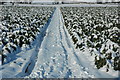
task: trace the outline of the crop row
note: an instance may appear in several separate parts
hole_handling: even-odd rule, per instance
[[[38,34],[43,34],[40,31],[47,22],[51,15],[54,9],[53,7],[24,7],[8,6],[3,6],[1,9],[1,11],[0,16],[1,14],[0,23],[0,55],[2,55],[2,62],[7,62],[11,60],[10,55],[23,48],[28,48],[32,45],[31,44],[36,38]]]
[[[76,47],[76,49],[81,49],[79,50],[84,51],[85,47],[87,47],[90,51],[92,57],[94,54],[94,62],[97,68],[99,69],[103,67],[106,67],[106,71],[109,71],[110,66],[111,67],[115,70],[120,70],[120,34],[120,25],[119,20],[118,7],[62,7],[61,9],[65,24],[66,27]]]

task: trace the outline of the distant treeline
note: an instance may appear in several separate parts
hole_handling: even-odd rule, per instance
[[[82,3],[86,3],[91,4],[91,2],[52,2],[52,4],[75,4],[78,3],[76,4]],[[16,3],[19,4],[32,4],[32,2],[28,1],[30,2],[0,2],[0,4],[4,4],[9,3],[13,5]],[[104,2],[100,1],[102,2],[98,1],[100,2],[92,2],[94,3],[101,4],[114,3],[120,3],[120,1],[118,2]]]
[[[120,1],[118,2],[97,2],[97,4],[101,4],[108,3],[120,3]]]
[[[10,3],[10,4],[14,5],[15,3],[22,4],[31,4],[33,2],[0,2],[0,4]]]

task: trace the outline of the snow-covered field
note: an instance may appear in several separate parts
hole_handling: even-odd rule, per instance
[[[118,41],[114,42],[114,39],[113,41],[107,40],[106,44],[108,46],[113,43],[116,49],[113,52],[112,49],[108,47],[105,48],[109,48],[109,53],[111,50],[113,55],[114,54],[112,58],[113,60],[117,52],[116,65],[117,70],[115,71],[113,68],[111,59],[108,61],[111,61],[111,64],[109,64],[109,69],[107,72],[106,69],[107,66],[103,66],[102,68],[98,69],[95,64],[95,57],[98,52],[99,55],[99,51],[96,49],[97,47],[93,48],[87,46],[87,37],[85,33],[84,32],[85,30],[76,29],[75,26],[78,27],[79,19],[83,19],[83,23],[87,23],[86,21],[86,17],[90,17],[90,15],[87,15],[87,11],[85,10],[91,10],[91,8],[87,9],[88,8],[81,8],[83,5],[80,5],[82,6],[76,5],[78,7],[74,9],[75,5],[55,5],[53,6],[51,5],[46,7],[44,6],[46,5],[42,6],[33,7],[29,5],[26,7],[21,7],[25,5],[19,5],[19,7],[17,8],[13,6],[14,7],[7,6],[2,8],[3,13],[1,11],[0,15],[5,16],[0,20],[0,34],[1,32],[0,39],[1,42],[0,47],[1,55],[5,57],[4,61],[0,68],[0,73],[2,74],[1,78],[24,78],[22,77],[29,78],[118,78],[120,66],[119,65],[119,59],[120,55],[119,54],[119,40],[120,36],[118,34],[120,33],[119,31],[118,22],[115,22],[115,27],[114,25],[112,29],[109,29],[109,31],[116,32],[113,36],[115,35],[118,39]],[[115,9],[116,12],[113,11],[112,15],[113,14],[111,19],[115,19],[115,20],[112,21],[117,21],[116,19],[118,19],[116,8]],[[80,18],[78,19],[81,15],[82,14],[77,15],[80,9],[81,12],[83,11],[84,16],[82,16],[84,19]],[[17,30],[19,31],[15,38],[10,38],[15,32]],[[31,39],[30,44],[24,44],[24,43],[26,39]],[[83,48],[79,49],[80,45],[77,44],[79,43],[85,43]],[[97,12],[99,12],[99,10],[102,10],[101,7],[107,7],[102,5],[103,6],[98,6],[101,8],[96,8]],[[80,32],[85,34],[85,35],[77,36],[76,32],[80,33]],[[23,38],[21,42],[19,42],[20,40],[18,36],[22,37],[21,36],[21,35],[26,37]],[[20,44],[16,44],[15,45],[14,41],[16,38]],[[16,47],[16,48],[15,52],[11,47],[12,45]],[[27,35],[31,33],[30,32],[32,33],[29,38]],[[14,27],[18,25],[14,25],[19,24],[18,26],[22,25],[20,26],[22,27]],[[89,26],[85,26],[87,27],[85,28],[89,30]],[[99,64],[103,64],[103,59]],[[19,13],[20,10],[22,10],[21,15]],[[114,9],[112,4],[111,10]],[[85,5],[83,6],[86,7],[89,5]],[[6,47],[8,48],[6,52],[6,50],[5,46]],[[94,15],[94,11],[93,9],[93,14],[91,15]],[[72,23],[76,23],[73,26]],[[12,24],[12,30],[10,27]],[[10,41],[13,41],[11,45]],[[92,7],[95,6],[96,5],[92,5]],[[34,30],[34,26],[35,27],[35,33]],[[73,33],[74,37],[71,35]],[[12,15],[10,16],[9,16],[10,13]],[[17,11],[14,9],[18,9]],[[86,11],[86,15],[85,13],[84,11]],[[4,17],[7,15],[8,13],[8,16]],[[66,26],[70,26],[69,28]],[[25,34],[25,33],[22,32],[26,32],[26,35]],[[92,44],[96,44],[98,43],[94,43]],[[67,6],[69,6],[69,7],[68,9]],[[72,8],[70,6],[74,7]],[[97,35],[93,35],[96,36],[95,39]],[[27,31],[28,28],[28,33]],[[75,40],[78,39],[77,41]]]
[[[49,5],[45,4],[42,5],[38,4],[15,4],[15,6],[40,6],[38,7],[45,6],[46,8],[46,6],[50,7],[57,6],[66,7],[64,6],[69,7],[67,6],[74,7],[112,7],[110,6],[115,7],[119,6],[119,4],[88,4],[82,3],[80,4],[56,4],[52,5],[51,3],[51,5],[47,4]],[[12,5],[3,5],[5,6],[10,6]],[[4,6],[2,5],[0,5],[0,6]]]
[[[65,25],[68,31],[71,36],[71,38],[73,41],[76,49],[78,49],[83,52],[86,51],[86,47],[88,48],[90,52],[86,54],[91,54],[91,57],[92,55],[94,59],[93,62],[95,63],[96,67],[102,71],[105,71],[109,73],[113,72],[113,70],[111,69],[117,70],[115,71],[120,70],[120,58],[119,49],[120,51],[119,44],[120,42],[119,37],[120,31],[119,24],[118,7],[82,7],[63,7],[61,10],[63,14]]]
[[[27,75],[26,70],[27,67],[31,64],[32,68],[34,66],[38,51],[42,41],[43,41],[44,35],[45,37],[45,32],[51,20],[51,18],[54,12],[54,7],[34,7],[16,7],[8,6],[6,7],[2,7],[2,11],[4,12],[1,12],[2,18],[1,17],[0,28],[1,32],[0,36],[0,53],[2,57],[2,59],[1,60],[3,65],[1,66],[1,70],[0,70],[2,74],[2,77],[11,77]]]

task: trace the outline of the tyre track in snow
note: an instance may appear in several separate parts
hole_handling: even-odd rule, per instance
[[[86,62],[87,61],[87,57],[86,59],[87,56],[86,57],[83,53],[78,53],[75,49],[75,46],[72,45],[74,45],[71,39],[70,40],[70,36],[66,28],[65,29],[64,20],[62,16],[62,14],[60,11],[61,16],[59,17],[61,17],[61,21],[60,21],[63,26],[62,25],[61,30],[64,32],[61,32],[65,34],[63,34],[65,37],[64,36],[65,40],[64,39],[66,46],[67,44],[67,48],[71,48],[71,50],[69,51],[71,51],[69,55],[68,53],[68,56],[71,55],[70,57],[74,60],[75,60],[76,64],[71,65],[72,62],[71,61],[69,67],[72,67],[74,68],[71,68],[72,76],[71,75],[72,78],[75,77],[79,78],[77,77],[82,78],[88,78],[101,77],[105,77],[106,78],[111,77],[112,78],[112,76],[110,76],[110,75],[100,71],[95,68],[93,68],[95,67],[90,64],[90,61]],[[73,73],[75,68],[73,67],[74,65],[78,66],[76,67],[79,68],[80,71],[77,72],[76,70],[76,72],[80,74],[78,75],[75,73]],[[81,57],[78,55],[79,54],[81,55]],[[71,59],[67,60],[70,61],[70,60]],[[83,59],[84,57],[85,59]]]
[[[37,61],[34,68],[32,72],[28,77],[33,78],[91,78],[95,76],[91,74],[90,74],[86,69],[81,63],[81,62],[74,49],[74,48],[73,44],[72,44],[67,32],[64,26],[63,21],[62,15],[60,11],[60,7],[58,6],[56,6],[56,9],[54,13],[49,26],[48,27],[47,32],[46,30],[46,35],[44,39],[40,48]]]
[[[68,58],[67,50],[65,48],[63,43],[62,42],[63,36],[60,32],[59,26],[60,27],[59,13],[58,10],[59,12],[58,8],[57,8],[53,16],[53,18],[48,28],[46,36],[42,44],[42,47],[40,49],[37,62],[36,65],[33,70],[31,74],[30,73],[30,77],[34,77],[47,78],[57,78],[59,77],[68,78],[71,73],[69,68],[68,70],[68,63],[67,59],[68,61],[67,56]]]
[[[60,34],[60,38],[61,40],[60,40],[61,45],[64,51],[64,53],[66,57],[65,57],[65,64],[66,64],[67,72],[66,72],[66,75],[65,78],[69,78],[72,75],[71,69],[69,69],[68,65],[69,63],[68,63],[68,55],[69,54],[64,45],[64,43],[63,43],[64,40],[63,37],[66,37],[66,35],[65,36],[62,35],[62,29],[61,28],[63,28],[63,24],[62,24],[63,23],[61,18],[60,7],[58,8],[58,14],[60,18],[59,18],[59,34]],[[69,44],[67,43],[69,45]],[[62,22],[62,23],[61,22]]]
[[[71,69],[69,69],[71,71],[70,73],[73,75],[71,77],[80,77],[81,78],[81,77],[93,77],[93,75],[88,73],[85,69],[85,67],[83,67],[83,65],[81,64],[81,61],[79,60],[79,57],[77,56],[75,51],[74,48],[73,48],[74,46],[73,47],[70,40],[70,37],[68,37],[68,34],[67,31],[65,30],[64,21],[60,9],[59,10],[60,21],[61,23],[60,23],[62,26],[59,26],[59,28],[62,28],[60,29],[60,35],[61,35],[61,33],[64,33],[62,35],[64,35],[64,40],[60,40],[63,41],[63,44],[66,44],[65,48],[66,47],[67,51],[69,51],[68,53],[67,56],[70,56],[71,59],[75,60],[76,64],[72,64],[72,62],[71,63],[69,58],[69,64],[68,65]],[[79,68],[80,71],[79,72],[76,71],[75,68],[71,68],[73,65],[76,65]],[[74,70],[79,74],[77,76],[76,73],[74,73],[72,74],[72,72],[74,72]],[[72,64],[72,65],[69,65],[69,64]],[[61,31],[63,31],[61,32]],[[70,52],[70,51],[72,51]],[[73,58],[73,57],[75,57]],[[68,59],[67,60],[68,61]],[[71,69],[73,69],[71,70]],[[70,50],[70,51],[69,51]],[[82,73],[81,72],[82,72]]]
[[[40,50],[39,52],[37,61],[35,66],[32,72],[29,76],[29,77],[36,78],[34,77],[41,78],[65,78],[82,77],[89,77],[88,73],[84,70],[82,68],[78,59],[76,59],[75,53],[68,38],[67,33],[66,33],[64,28],[63,25],[62,16],[60,10],[60,9],[61,8],[57,7],[50,24],[48,27],[46,36],[43,41],[41,48],[40,46]]]

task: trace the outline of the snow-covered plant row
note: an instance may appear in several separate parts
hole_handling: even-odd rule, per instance
[[[80,51],[84,51],[84,48],[87,47],[90,51],[92,57],[94,54],[94,62],[97,68],[99,69],[103,67],[107,67],[106,68],[107,73],[111,67],[114,70],[120,70],[120,25],[118,11],[118,7],[62,7],[61,9],[62,13],[65,23],[65,25],[76,47],[76,49],[80,49]]]
[[[27,48],[26,49],[31,47],[31,43],[35,40],[38,34],[43,34],[40,31],[47,22],[53,12],[54,8],[52,7],[24,7],[8,6],[3,6],[1,10],[0,16],[1,14],[0,25],[0,55],[2,55],[2,60],[3,64],[5,62],[11,61],[9,60],[11,59],[9,55],[17,53],[18,49],[19,51],[23,48]]]

